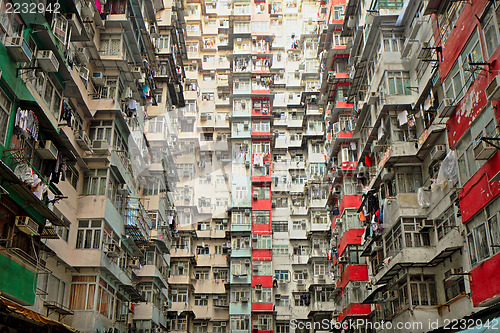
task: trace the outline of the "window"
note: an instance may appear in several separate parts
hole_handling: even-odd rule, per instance
[[[112,237],[113,231],[105,224],[103,225],[102,220],[78,220],[78,226],[76,244],[76,249],[100,249],[102,243],[108,243],[112,241]]]
[[[185,262],[173,262],[171,266],[172,270],[172,275],[177,276],[187,276],[189,271],[189,264]]]
[[[422,176],[420,167],[415,167],[413,168],[409,167],[404,168],[399,168],[396,174],[396,178],[398,193],[416,193],[418,188],[422,187]]]
[[[308,274],[307,270],[298,270],[293,272],[293,277],[295,281],[300,280],[304,280],[308,278]]]
[[[436,229],[438,240],[440,240],[447,234],[456,226],[456,222],[454,209],[452,204],[436,221]]]
[[[257,276],[268,275],[272,275],[271,265],[271,261],[253,261],[253,275]]]
[[[249,292],[250,291],[242,287],[233,287],[235,288],[231,288],[231,297],[230,299],[231,303],[241,303],[246,297],[246,300],[248,300]]]
[[[160,35],[160,37],[156,39],[156,47],[160,49],[168,49],[170,45],[170,36],[168,35]]]
[[[397,71],[387,71],[384,75],[387,79],[387,81],[383,80],[384,84],[387,84],[387,89],[384,90],[390,94],[402,94],[409,95],[413,92],[407,87],[410,87],[410,77],[409,72]]]
[[[446,97],[450,98],[458,102],[464,95],[464,94],[473,83],[477,74],[472,70],[470,69],[469,62],[479,63],[483,62],[483,57],[481,48],[481,44],[479,41],[479,34],[476,29],[472,35],[457,59],[454,65],[446,77],[444,84]]]
[[[411,274],[410,277],[410,293],[413,306],[425,306],[436,305],[437,303],[436,287],[434,277],[433,275],[415,275]]]
[[[122,36],[118,34],[112,34],[114,35],[106,34],[102,34],[99,46],[99,53],[102,55],[109,56],[114,55],[112,56],[122,55]]]
[[[482,210],[467,223],[468,233],[468,241],[470,258],[472,266],[475,266],[491,256],[499,252],[500,238],[500,198],[497,198],[483,210]]]
[[[333,9],[333,20],[339,21],[337,20],[342,20],[344,15],[344,10],[343,6],[334,6]]]
[[[486,48],[487,60],[491,57],[497,48],[499,44],[499,23],[498,21],[500,13],[500,8],[499,6],[495,12],[495,5],[491,5],[484,15],[482,19],[481,25],[484,36],[484,40]]]
[[[317,276],[322,277],[326,276],[326,263],[315,263],[314,266],[314,276]]]
[[[230,316],[230,329],[232,330],[245,331],[249,330],[249,317],[248,317],[244,315],[232,315],[234,316]]]
[[[269,224],[270,220],[270,215],[268,210],[254,210],[253,213],[252,220],[253,224]]]
[[[73,276],[71,285],[69,307],[72,310],[93,310],[94,308],[96,288],[96,276]]]
[[[177,302],[186,303],[188,298],[188,290],[186,289],[172,289],[171,292],[172,302]]]
[[[253,187],[253,193],[255,196],[256,194],[258,199],[270,199],[270,187]]]
[[[197,254],[200,255],[209,255],[210,253],[210,249],[209,245],[205,244],[204,246],[197,246],[196,251]]]
[[[4,92],[4,91],[0,89],[0,144],[5,144],[7,129],[9,121],[8,121],[10,114],[12,106],[12,102],[11,101]]]
[[[253,297],[252,301],[254,302],[263,303],[271,303],[272,301],[272,288],[268,288],[260,286],[261,287],[257,286],[253,288]]]
[[[484,161],[479,162],[474,157],[473,149],[474,145],[474,141],[478,140],[482,136],[495,137],[497,133],[492,105],[488,105],[482,113],[476,118],[468,131],[463,134],[455,149],[456,149],[460,182],[462,186],[475,174],[484,163]]]
[[[404,35],[400,33],[390,33],[384,32],[382,37],[383,43],[384,52],[398,52],[402,50],[404,43]]]
[[[251,248],[250,247],[250,237],[244,237],[240,236],[242,237],[234,237],[232,240],[232,248],[236,250],[245,249]]]
[[[307,222],[304,220],[294,220],[292,223],[293,230],[305,230],[307,226]]]
[[[99,279],[99,287],[98,291],[97,300],[98,310],[100,314],[109,319],[113,316],[114,303],[114,298],[115,290],[107,283],[101,279]]]
[[[271,235],[258,235],[256,247],[254,248],[261,249],[271,249],[272,243],[272,239]]]
[[[244,212],[232,212],[231,215],[231,223],[234,224],[250,224],[250,216],[245,214]]]
[[[273,232],[287,232],[288,230],[288,221],[274,221],[273,220],[272,225]]]
[[[187,318],[185,317],[179,317],[175,318],[175,317],[171,319],[170,326],[173,331],[186,331],[187,329]]]
[[[198,280],[208,280],[209,278],[209,270],[200,270],[195,273],[195,279]]]
[[[287,208],[288,206],[288,198],[286,197],[275,197],[272,199],[273,207],[274,208]],[[275,222],[273,220],[273,228]]]
[[[207,331],[207,323],[194,323],[193,325],[194,333],[206,333]]]
[[[276,326],[276,333],[290,333],[290,324],[288,323],[277,323]],[[287,299],[288,301],[288,298]]]
[[[273,330],[273,326],[272,315],[264,315],[260,314],[262,315],[256,315],[253,320],[253,329],[262,330]]]
[[[288,245],[273,245],[273,255],[288,255],[289,253],[289,249]]]
[[[208,306],[208,295],[204,295],[206,294],[202,295],[195,295],[195,306]]]
[[[77,169],[73,166],[71,165],[67,165],[66,172],[66,179],[73,187],[76,191],[79,178],[79,173]],[[0,121],[1,123],[1,118]],[[1,134],[0,137],[1,139]]]
[[[61,279],[60,279],[51,273],[44,274],[40,274],[38,278],[38,282],[37,288],[43,292],[42,298],[46,301],[51,301],[56,303],[60,305],[65,305],[66,283]]]
[[[457,278],[459,279],[453,280],[449,280],[445,279],[443,282],[444,286],[444,290],[446,298],[446,301],[449,301],[460,295],[462,295],[466,293],[465,286],[465,280],[463,276],[461,276]]]
[[[231,274],[237,276],[248,275],[249,271],[250,263],[250,259],[246,259],[249,261],[239,260],[233,260],[231,263]]]
[[[253,121],[252,126],[252,131],[257,132],[269,132],[270,130],[270,122],[268,121]]]
[[[276,280],[281,281],[290,281],[290,272],[287,270],[275,270],[275,274],[274,276]]]

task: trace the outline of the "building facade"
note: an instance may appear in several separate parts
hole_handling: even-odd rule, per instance
[[[36,8],[15,10],[20,2],[2,1],[1,6],[1,94],[2,98],[1,135],[1,211],[0,278],[1,304],[0,327],[8,331],[49,330],[92,332],[162,331],[167,327],[169,261],[172,236],[176,231],[176,214],[171,193],[177,181],[177,173],[172,167],[174,146],[168,144],[176,134],[176,108],[184,105],[182,82],[184,78],[183,61],[186,57],[183,4],[175,1],[94,1],[42,2]]]
[[[442,329],[452,319],[488,321],[496,317],[498,292],[485,281],[494,281],[495,277],[485,278],[496,265],[496,221],[498,213],[498,112],[496,90],[496,55],[498,44],[497,4],[493,2],[401,1],[346,1],[343,23],[332,22],[319,39],[324,41],[322,97],[328,142],[327,179],[332,182],[329,203],[334,205],[332,238],[338,241],[334,263],[337,273],[338,302],[342,308],[337,319],[344,322],[362,317],[368,320],[357,331],[422,332]],[[343,108],[339,87],[348,84],[343,97],[348,109]],[[345,48],[336,47],[336,30]],[[390,322],[390,326],[374,328],[373,323]]]

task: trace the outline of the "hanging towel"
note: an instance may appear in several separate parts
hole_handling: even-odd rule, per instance
[[[365,165],[369,167],[373,166],[372,165],[372,162],[369,156],[367,155],[365,155]]]
[[[356,150],[356,143],[354,142],[350,142],[351,151],[352,150]]]

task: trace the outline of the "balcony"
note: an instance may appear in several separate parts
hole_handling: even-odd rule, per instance
[[[124,214],[125,231],[127,235],[134,239],[134,241],[145,241],[149,239],[152,225],[151,220],[144,207],[141,202],[137,199],[132,199],[132,198],[128,200]]]

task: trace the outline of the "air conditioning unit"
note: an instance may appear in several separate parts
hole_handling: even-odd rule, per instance
[[[453,281],[457,280],[462,277],[463,277],[464,273],[462,269],[463,268],[454,268],[445,272],[444,277],[445,275],[445,281],[450,282],[448,281]]]
[[[443,118],[451,116],[455,110],[457,106],[451,98],[445,98],[439,106],[437,112],[437,116],[441,118]]]
[[[440,160],[445,154],[446,150],[446,146],[444,145],[437,145],[432,148],[430,155],[431,160]]]
[[[47,139],[44,143],[44,147],[41,147],[41,142],[43,141],[38,141],[36,144],[35,148],[37,153],[44,159],[48,159],[52,160],[57,159],[58,154],[58,150],[55,146],[53,142]]]
[[[140,267],[140,260],[138,259],[129,259],[128,264],[129,268],[134,269],[139,269]]]
[[[258,235],[257,234],[253,234],[252,236],[252,240],[255,241],[259,240],[258,239]]]
[[[92,74],[92,78],[95,84],[102,85],[104,84],[104,77],[102,72],[95,72]]]
[[[227,322],[226,324],[226,322],[222,322],[220,323],[221,327],[226,327]]]
[[[89,71],[86,67],[82,66],[77,67],[77,69],[80,76],[83,80],[88,81],[89,75]]]
[[[77,61],[81,64],[87,64],[89,61],[89,54],[88,49],[84,48],[78,48],[76,51],[76,57]]]
[[[93,150],[109,150],[110,147],[107,141],[95,140],[92,142],[92,146]]]
[[[382,181],[386,181],[391,180],[394,178],[394,169],[392,168],[383,168],[383,169],[381,172],[381,177]]]
[[[31,61],[32,55],[33,53],[29,46],[26,42],[22,37],[7,37],[4,45],[11,56],[16,62],[27,62]]]
[[[375,140],[372,142],[371,151],[374,152],[381,152],[383,150],[383,146],[381,142],[379,140]]]
[[[248,297],[241,297],[241,302],[244,303],[248,303],[249,300]]]
[[[434,227],[434,220],[430,219],[424,219],[421,223],[419,227],[419,231],[427,231]]]
[[[39,225],[36,221],[31,218],[27,216],[16,216],[15,224],[19,229],[21,231],[29,235],[33,234],[34,235],[38,236],[39,235],[38,231]]]
[[[489,101],[500,100],[500,75],[497,75],[487,87],[485,92],[486,96]]]
[[[258,284],[255,286],[255,291],[261,291],[262,289],[262,285]]]
[[[258,195],[259,194],[255,193],[253,195],[253,200],[257,200],[258,199]]]
[[[245,209],[245,214],[246,216],[250,216],[250,209]]]
[[[245,167],[248,168],[250,167],[250,161],[245,161]]]
[[[246,259],[245,261],[245,265],[248,266],[250,265],[250,259]]]
[[[120,253],[120,249],[118,245],[114,243],[105,243],[104,250],[104,252],[108,257],[115,258],[119,257]]]
[[[300,279],[297,280],[297,285],[303,285],[304,284],[304,280]]]
[[[85,131],[81,130],[75,133],[75,140],[80,147],[81,148],[88,151],[91,150],[92,144],[92,143]]]
[[[38,63],[43,70],[47,72],[57,72],[59,68],[59,62],[56,57],[52,50],[39,50],[37,53],[37,57]]]
[[[338,260],[339,263],[343,264],[347,264],[349,261],[347,257],[345,256],[341,256]]]
[[[490,144],[482,140],[478,140],[478,141],[473,150],[474,152],[474,158],[477,160],[487,160],[493,156],[497,150],[497,148],[496,148]]]

